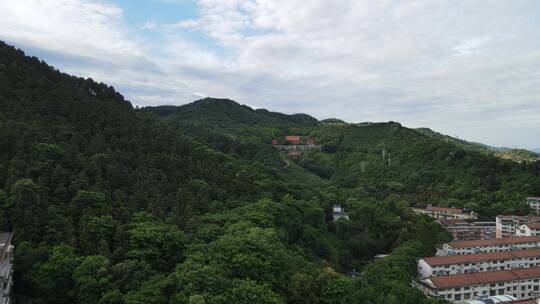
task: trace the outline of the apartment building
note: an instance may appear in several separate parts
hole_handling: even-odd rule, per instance
[[[516,235],[519,236],[540,236],[540,222],[536,222],[538,223],[533,223],[520,225],[519,229],[516,231]]]
[[[491,252],[510,251],[524,249],[540,248],[540,237],[532,236],[528,236],[526,237],[513,237],[496,239],[482,240],[453,241],[445,244],[437,250],[437,256],[459,255],[468,254],[484,253]]]
[[[416,287],[423,291],[426,295],[443,299],[454,302],[471,299],[508,294],[521,300],[536,299],[540,294],[540,267],[533,268],[513,269],[508,270],[485,272],[440,276],[431,277],[414,283]]]
[[[528,250],[507,251],[473,254],[446,256],[425,257],[418,261],[418,276],[423,279],[433,276],[440,276],[490,271],[523,268],[540,267],[540,249],[530,249]]]
[[[413,212],[420,214],[424,214],[436,219],[444,218],[451,219],[477,219],[478,215],[473,211],[469,209],[463,208],[455,208],[437,207],[430,204],[425,208],[412,208]]]
[[[496,237],[496,222],[482,222],[469,219],[454,219],[440,218],[438,221],[443,227],[446,230],[451,234],[454,240],[464,240],[487,239],[491,239]]]
[[[11,244],[13,235],[12,233],[5,232],[0,234],[0,304],[8,304],[12,303],[12,298],[11,294],[13,283],[13,245]]]
[[[496,238],[503,238],[516,236],[518,228],[522,225],[531,223],[540,222],[540,217],[528,216],[504,215],[500,215],[496,217]]]
[[[488,297],[480,299],[474,300],[467,300],[462,302],[458,302],[456,303],[463,304],[492,304],[497,303],[514,304],[518,303],[519,304],[529,304],[528,302],[524,302],[516,299],[515,297],[508,295],[497,295],[499,296]],[[535,304],[534,300],[524,300],[527,301],[534,301],[531,303]]]
[[[540,197],[527,197],[526,201],[530,208],[536,212],[536,214],[539,214],[540,212]]]

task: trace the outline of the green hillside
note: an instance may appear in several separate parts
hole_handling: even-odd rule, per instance
[[[336,165],[332,146],[339,129],[320,129],[316,120],[305,115],[292,116],[239,106],[229,101],[202,101],[184,107],[135,110],[115,89],[105,84],[61,73],[43,62],[0,42],[0,230],[14,231],[15,259],[14,293],[17,303],[97,303],[101,304],[206,303],[436,303],[408,284],[416,272],[416,258],[434,253],[436,244],[449,238],[434,221],[412,214],[407,197],[397,192],[383,198],[373,195],[362,186],[352,187],[333,175],[328,178],[304,165],[301,160],[292,164],[269,145],[265,137],[297,131],[312,134],[327,143],[321,156]],[[330,210],[335,203],[346,205],[351,219],[333,222]],[[386,259],[371,262],[376,253],[392,253]],[[354,278],[347,274],[353,270],[363,274]]]
[[[245,143],[257,143],[259,148],[268,147],[271,136],[267,134],[304,134],[313,137],[322,147],[321,151],[308,152],[294,161],[308,171],[341,187],[358,191],[366,191],[370,196],[382,199],[396,193],[406,199],[410,205],[424,206],[430,203],[435,205],[467,207],[479,211],[484,218],[488,219],[502,213],[528,213],[528,208],[524,202],[525,196],[533,194],[540,194],[540,180],[538,176],[540,162],[529,161],[520,165],[515,163],[516,155],[505,157],[494,153],[514,153],[509,151],[493,152],[491,148],[485,145],[467,142],[434,132],[428,129],[408,129],[395,122],[362,124],[328,123],[301,126],[288,124],[278,126],[266,125],[240,124],[235,120],[229,125],[222,120],[222,129],[214,128],[212,132],[229,138],[233,141]],[[221,115],[205,111],[204,107],[198,108],[196,102],[188,106],[195,117],[205,116],[205,121],[213,121],[212,115]],[[174,117],[167,116],[166,120],[169,124],[178,126],[188,123],[190,119],[182,119],[185,115],[178,115]],[[199,136],[200,141],[213,145],[217,141]],[[240,106],[228,101],[222,107],[235,107]],[[198,128],[212,127],[201,120]],[[177,112],[182,112],[187,106],[177,107]],[[220,99],[212,102],[219,103]]]
[[[499,157],[499,158],[511,160],[517,162],[533,162],[540,159],[540,155],[533,151],[522,149],[513,149],[505,147],[494,147],[479,143],[467,141],[446,135],[434,131],[428,128],[417,128],[415,130],[432,138],[438,139],[450,143],[452,143],[466,150],[481,152]]]

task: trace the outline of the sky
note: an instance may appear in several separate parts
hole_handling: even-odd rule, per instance
[[[169,104],[180,105],[208,96],[232,99],[255,108],[265,108],[286,113],[307,113],[320,119],[335,117],[350,122],[377,121],[397,121],[408,127],[427,127],[452,136],[497,146],[540,148],[540,0],[454,0],[448,1],[378,0],[122,0],[0,0],[0,39],[44,60],[64,72],[111,84],[136,106]]]

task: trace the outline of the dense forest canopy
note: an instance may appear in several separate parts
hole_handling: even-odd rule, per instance
[[[181,303],[436,303],[408,284],[416,272],[416,258],[434,253],[436,245],[449,237],[433,220],[412,213],[409,206],[429,203],[471,207],[487,217],[500,212],[525,212],[523,198],[528,194],[540,194],[539,163],[514,163],[471,151],[429,137],[395,123],[353,125],[334,120],[322,124],[306,114],[290,115],[252,109],[229,100],[204,99],[181,107],[166,106],[136,109],[109,85],[61,73],[45,63],[0,42],[0,227],[15,232],[15,296],[20,303],[97,303],[104,304]],[[290,134],[313,137],[321,147],[293,160],[271,146],[270,140]],[[351,218],[333,221],[330,208],[336,203],[345,206]],[[374,254],[391,253],[387,258],[373,261]]]

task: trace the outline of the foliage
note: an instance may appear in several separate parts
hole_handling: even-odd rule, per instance
[[[252,109],[229,100],[204,99],[185,106],[135,109],[114,88],[94,81],[62,74],[46,64],[0,42],[0,226],[15,232],[15,292],[17,299],[27,303],[96,303],[100,304],[179,303],[437,303],[409,285],[416,272],[416,258],[433,253],[438,243],[448,240],[448,234],[430,219],[412,214],[409,206],[429,203],[470,207],[487,218],[501,212],[526,212],[523,198],[529,194],[540,194],[540,163],[516,163],[499,159],[420,134],[396,123],[348,124],[334,119],[321,123],[306,114],[288,115]],[[272,147],[269,141],[290,134],[311,136],[321,146],[294,161]],[[345,205],[351,219],[333,221],[331,210],[333,204]],[[374,255],[391,252],[385,259],[373,261]]]

